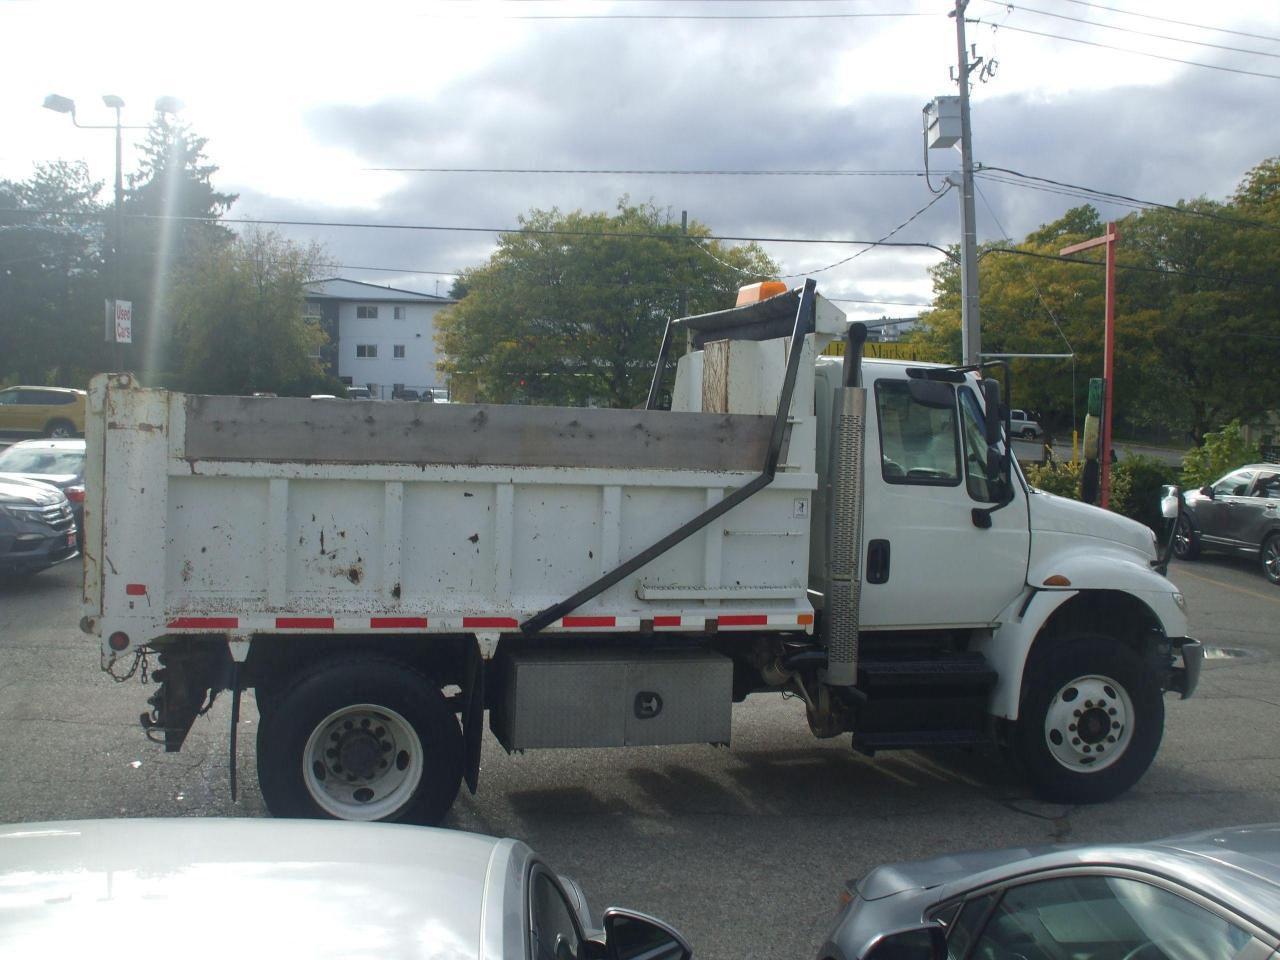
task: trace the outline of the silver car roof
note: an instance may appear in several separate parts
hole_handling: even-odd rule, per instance
[[[295,957],[470,958],[512,956],[511,919],[522,942],[523,888],[532,852],[517,841],[446,830],[377,823],[344,823],[329,821],[192,818],[182,819],[71,821],[0,827],[0,956],[134,957],[149,944],[181,945],[183,956]]]

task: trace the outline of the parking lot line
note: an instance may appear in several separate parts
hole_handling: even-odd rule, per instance
[[[1198,580],[1239,593],[1262,599],[1272,603],[1280,603],[1280,597],[1236,586],[1216,579],[1193,573],[1183,568],[1178,568],[1178,575],[1184,574]]]

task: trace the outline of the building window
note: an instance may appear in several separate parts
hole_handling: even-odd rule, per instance
[[[323,319],[323,312],[322,307],[319,303],[309,302],[305,302],[303,309],[303,318],[309,321],[318,321]]]
[[[401,344],[395,344],[393,347],[393,359],[405,359],[405,345]]]
[[[370,305],[357,305],[356,310],[356,319],[377,319],[378,315],[378,307]]]
[[[377,358],[378,352],[376,344],[356,344],[356,358],[367,358],[372,359]]]
[[[395,306],[393,309],[393,316],[395,320],[402,320],[406,319],[406,308],[402,306]]]

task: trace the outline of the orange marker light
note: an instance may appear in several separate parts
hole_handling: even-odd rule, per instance
[[[758,283],[744,286],[739,289],[735,306],[742,306],[758,302],[788,291],[788,287],[784,281],[764,281]]]
[[[1066,576],[1059,574],[1055,574],[1046,578],[1043,582],[1043,586],[1054,587],[1067,587],[1071,586],[1071,582]]]

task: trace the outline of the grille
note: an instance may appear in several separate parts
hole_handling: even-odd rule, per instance
[[[72,524],[73,516],[69,503],[65,501],[43,508],[39,515],[43,522],[57,530],[61,531],[66,529]]]

